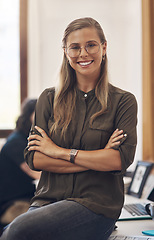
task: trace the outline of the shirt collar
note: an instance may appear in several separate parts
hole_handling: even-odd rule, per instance
[[[92,90],[88,92],[85,92],[77,88],[77,93],[81,98],[86,99],[91,98],[89,97],[94,97],[95,95],[95,89]]]

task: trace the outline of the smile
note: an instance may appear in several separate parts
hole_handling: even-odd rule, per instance
[[[86,66],[90,65],[93,61],[92,59],[91,61],[83,62],[78,62],[78,64],[82,66]]]

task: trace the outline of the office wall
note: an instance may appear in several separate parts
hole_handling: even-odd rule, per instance
[[[132,92],[136,96],[138,103],[138,144],[135,159],[138,160],[142,160],[142,65],[142,57],[141,46],[142,42],[141,35],[141,0],[80,0],[76,1],[68,0],[29,0],[28,31],[28,79],[28,93],[29,97],[38,97],[41,92],[46,88],[55,85],[60,65],[63,52],[62,53],[61,42],[63,32],[69,22],[76,18],[88,16],[92,17],[98,20],[104,30],[107,40],[108,48],[107,52],[109,61],[109,70],[110,82],[119,87]]]

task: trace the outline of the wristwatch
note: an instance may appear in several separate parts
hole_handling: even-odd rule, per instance
[[[75,149],[71,149],[70,154],[70,161],[71,163],[75,163],[75,158],[78,152],[79,151]]]

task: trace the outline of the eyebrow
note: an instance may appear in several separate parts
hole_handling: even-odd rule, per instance
[[[80,43],[78,43],[74,42],[76,43],[72,43],[67,47],[70,47],[72,45],[80,45]],[[86,42],[86,44],[92,42],[98,42],[95,40],[90,40]]]

